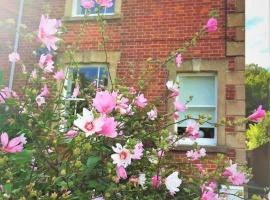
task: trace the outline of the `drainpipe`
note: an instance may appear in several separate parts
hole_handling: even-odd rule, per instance
[[[20,0],[20,4],[18,16],[17,21],[16,32],[15,36],[13,52],[16,52],[17,54],[19,43],[20,28],[22,19],[24,4],[24,0]],[[11,64],[11,68],[10,73],[9,82],[8,86],[11,91],[13,87],[14,76],[16,64],[17,63],[13,62]]]

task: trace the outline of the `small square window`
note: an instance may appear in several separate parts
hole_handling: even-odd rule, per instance
[[[85,15],[87,10],[86,9],[82,7],[81,2],[81,0],[74,0],[73,9],[73,15],[76,16],[83,16]],[[108,15],[114,15],[115,13],[115,0],[111,1],[113,2],[113,6],[112,6],[108,8],[103,8],[100,12],[101,14]],[[95,13],[95,9],[99,6],[98,5],[95,1],[95,5],[94,7],[90,9],[90,16],[97,16],[96,11]]]
[[[194,118],[198,118],[198,114],[204,114],[209,115],[212,117],[211,124],[207,123],[200,125],[200,138],[195,141],[200,145],[216,145],[217,141],[217,129],[212,123],[216,123],[217,119],[217,83],[215,74],[202,73],[198,74],[178,74],[178,80],[180,83],[180,96],[176,99],[184,103],[188,100],[191,95],[193,97],[192,101],[187,105],[188,110],[184,113],[179,113],[180,119],[184,119],[185,115],[190,115]],[[178,134],[182,135],[185,131],[187,125],[187,121],[183,122],[185,123],[177,124],[175,128]],[[179,141],[178,144],[192,144],[195,142],[187,138],[186,138]]]

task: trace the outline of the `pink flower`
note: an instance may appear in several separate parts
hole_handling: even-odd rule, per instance
[[[155,120],[157,117],[157,109],[155,108],[151,110],[152,111],[147,112],[148,118],[151,120]]]
[[[73,93],[71,97],[72,98],[77,98],[77,97],[80,93],[80,89],[79,85],[78,85],[74,88]]]
[[[117,108],[120,112],[120,114],[124,115],[128,113],[129,104],[128,106],[129,99],[121,96],[121,95],[117,97],[117,104],[115,108],[116,110]]]
[[[46,103],[45,98],[43,96],[39,95],[36,97],[36,102],[38,105],[39,108],[41,105]]]
[[[157,187],[158,189],[161,184],[161,178],[159,176],[155,175],[156,176],[153,176],[151,180],[152,180],[152,184],[153,188],[157,189]]]
[[[165,155],[164,151],[163,150],[159,150],[158,152],[158,156],[160,159],[164,157]]]
[[[208,21],[206,26],[207,30],[209,33],[214,32],[218,29],[217,28],[218,23],[216,19],[214,18],[210,18]]]
[[[51,49],[56,50],[56,48],[57,50],[56,43],[59,39],[54,35],[57,33],[57,29],[58,29],[60,25],[60,21],[59,21],[55,19],[49,19],[47,15],[46,18],[43,14],[41,17],[38,34],[38,37],[41,41],[48,49],[50,51]]]
[[[178,112],[174,112],[173,115],[174,120],[179,120],[179,116]]]
[[[176,58],[175,61],[176,59],[176,64],[178,68],[181,66],[182,62],[182,55],[181,54],[177,54]]]
[[[260,105],[255,112],[248,117],[249,120],[255,122],[261,122],[264,118],[266,114],[265,110],[262,108],[262,105]]]
[[[188,134],[189,138],[194,140],[200,137],[199,134],[199,124],[197,122],[193,121],[192,122],[191,120],[187,122],[186,133]]]
[[[118,135],[116,130],[117,124],[117,123],[114,119],[113,117],[108,118],[106,117],[101,120],[103,120],[103,124],[100,131],[97,132],[97,134],[100,134],[107,137],[114,138]]]
[[[88,9],[90,9],[94,7],[95,3],[93,0],[87,1],[89,0],[82,0],[82,3],[81,1],[83,8]]]
[[[175,83],[172,81],[168,81],[166,84],[166,85],[169,91],[170,90],[172,92],[169,97],[177,97],[179,94],[179,86]]]
[[[175,109],[176,111],[181,112],[185,112],[187,109],[186,105],[180,102],[176,101],[174,103]]]
[[[14,53],[9,54],[9,61],[12,62],[18,62],[20,59],[20,55],[16,52],[12,52]]]
[[[40,95],[40,96],[47,97],[49,94],[49,90],[47,86],[47,84],[45,84]]]
[[[206,171],[204,169],[202,164],[195,164],[195,166],[199,172],[203,175],[204,175]]]
[[[143,155],[143,150],[144,152],[143,145],[142,143],[139,143],[135,145],[134,154],[131,155],[132,159],[137,159],[137,160],[141,159],[141,158]]]
[[[34,79],[38,78],[37,77],[37,72],[35,68],[31,73],[31,77]]]
[[[78,134],[79,133],[75,130],[69,130],[65,135],[66,138],[70,138],[71,139],[77,136]]]
[[[47,54],[47,55],[42,54],[40,57],[39,63],[39,67],[44,70],[44,71],[49,73],[53,72],[54,66],[54,61],[52,60],[53,56],[51,54]]]
[[[134,87],[130,87],[129,89],[129,93],[132,95],[136,94],[136,91]]]
[[[228,177],[228,181],[234,185],[238,186],[241,185],[242,185],[248,182],[248,180],[246,180],[246,178],[244,174],[240,172],[237,172],[232,175]]]
[[[102,130],[102,128],[104,124],[104,120],[101,118],[95,119],[92,112],[85,108],[83,108],[83,116],[79,115],[80,114],[76,115],[79,117],[74,121],[74,125],[83,131],[84,131],[87,137],[94,134],[95,133],[97,133]]]
[[[248,181],[245,176],[244,173],[237,171],[237,164],[231,164],[231,166],[227,167],[223,173],[223,176],[228,177],[228,182],[232,183],[234,185],[238,185],[236,186],[242,185],[248,182]]]
[[[113,6],[113,4],[112,0],[96,0],[97,3],[101,6],[108,8]]]
[[[201,200],[219,200],[218,194],[217,194],[212,191],[204,191],[202,195]]]
[[[65,74],[63,70],[59,70],[61,71],[56,72],[53,77],[57,80],[59,81],[64,79],[65,78]]]
[[[95,198],[91,199],[93,200],[104,200],[104,198],[102,197],[97,197]]]
[[[1,146],[2,144],[1,150],[6,153],[15,153],[22,152],[23,148],[23,145],[26,144],[26,139],[23,135],[16,137],[9,141],[9,138],[7,133],[2,133],[0,137],[1,137],[0,140]]]
[[[189,158],[194,161],[206,156],[206,150],[203,148],[199,149],[201,150],[193,150],[187,151],[186,155],[187,157],[188,158]]]
[[[116,170],[118,178],[127,179],[127,173],[124,167],[122,166],[118,166],[120,167],[116,167]]]
[[[111,113],[116,106],[116,100],[117,94],[113,92],[111,95],[110,92],[106,91],[96,92],[96,96],[93,100],[93,105],[96,109],[99,112],[103,114],[107,114]]]
[[[143,108],[147,105],[147,100],[148,99],[144,98],[144,94],[140,94],[140,95],[136,97],[135,103],[138,107]]]
[[[0,95],[0,103],[5,103],[5,100],[8,99],[12,98],[16,98],[17,96],[16,92],[15,92],[11,90],[7,87],[6,87],[2,89],[1,88]]]

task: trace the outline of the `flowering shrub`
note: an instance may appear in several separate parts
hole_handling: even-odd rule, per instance
[[[74,80],[75,87],[70,98],[83,97],[87,102],[79,115],[74,113],[75,107],[67,108],[66,103],[66,97],[62,95],[65,88],[64,79],[69,75],[55,63],[52,51],[58,48],[59,40],[59,30],[62,25],[59,20],[51,19],[46,15],[42,15],[37,36],[42,44],[48,49],[49,53],[41,55],[39,61],[32,72],[27,72],[17,52],[11,53],[9,57],[10,62],[17,62],[21,65],[27,84],[23,87],[19,97],[7,88],[1,89],[0,100],[2,110],[0,128],[1,132],[0,149],[0,197],[7,199],[112,199],[154,199],[196,199],[207,200],[226,199],[227,192],[220,190],[222,185],[244,185],[250,178],[249,171],[227,159],[219,154],[215,162],[217,166],[216,171],[205,169],[199,161],[207,158],[207,151],[195,144],[193,149],[186,153],[190,174],[181,173],[181,166],[176,167],[171,161],[170,151],[178,140],[184,137],[188,137],[195,141],[199,136],[199,125],[208,122],[209,117],[201,115],[194,119],[187,116],[183,119],[179,119],[179,113],[187,110],[186,103],[177,101],[176,98],[179,94],[179,85],[171,81],[167,81],[168,97],[174,99],[175,110],[172,114],[164,115],[158,112],[158,106],[146,98],[141,88],[136,89],[111,82],[110,87],[90,85],[86,92],[80,89],[80,83],[78,79]],[[181,67],[182,55],[188,47],[193,46],[202,35],[216,31],[218,22],[215,18],[211,18],[186,47],[178,49],[159,65],[164,66],[168,62],[174,59],[177,67]],[[174,124],[168,124],[169,119],[174,119],[176,124],[188,120],[186,131],[180,136],[169,132],[168,127]],[[260,106],[255,113],[246,119],[231,123],[239,124],[251,121],[260,123],[264,118],[265,112]],[[112,0],[95,0],[100,6],[97,12],[102,8],[112,6]],[[104,38],[104,21],[102,15],[98,15],[98,20],[102,37]],[[87,11],[94,6],[94,1],[83,0],[82,4]],[[72,50],[67,49],[72,60]],[[104,52],[106,40],[103,40]]]

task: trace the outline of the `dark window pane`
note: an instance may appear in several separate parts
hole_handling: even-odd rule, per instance
[[[201,137],[199,138],[204,138],[213,139],[215,135],[215,129],[213,128],[200,128],[200,135]],[[177,127],[177,131],[178,135],[183,135],[185,133],[186,127]]]

